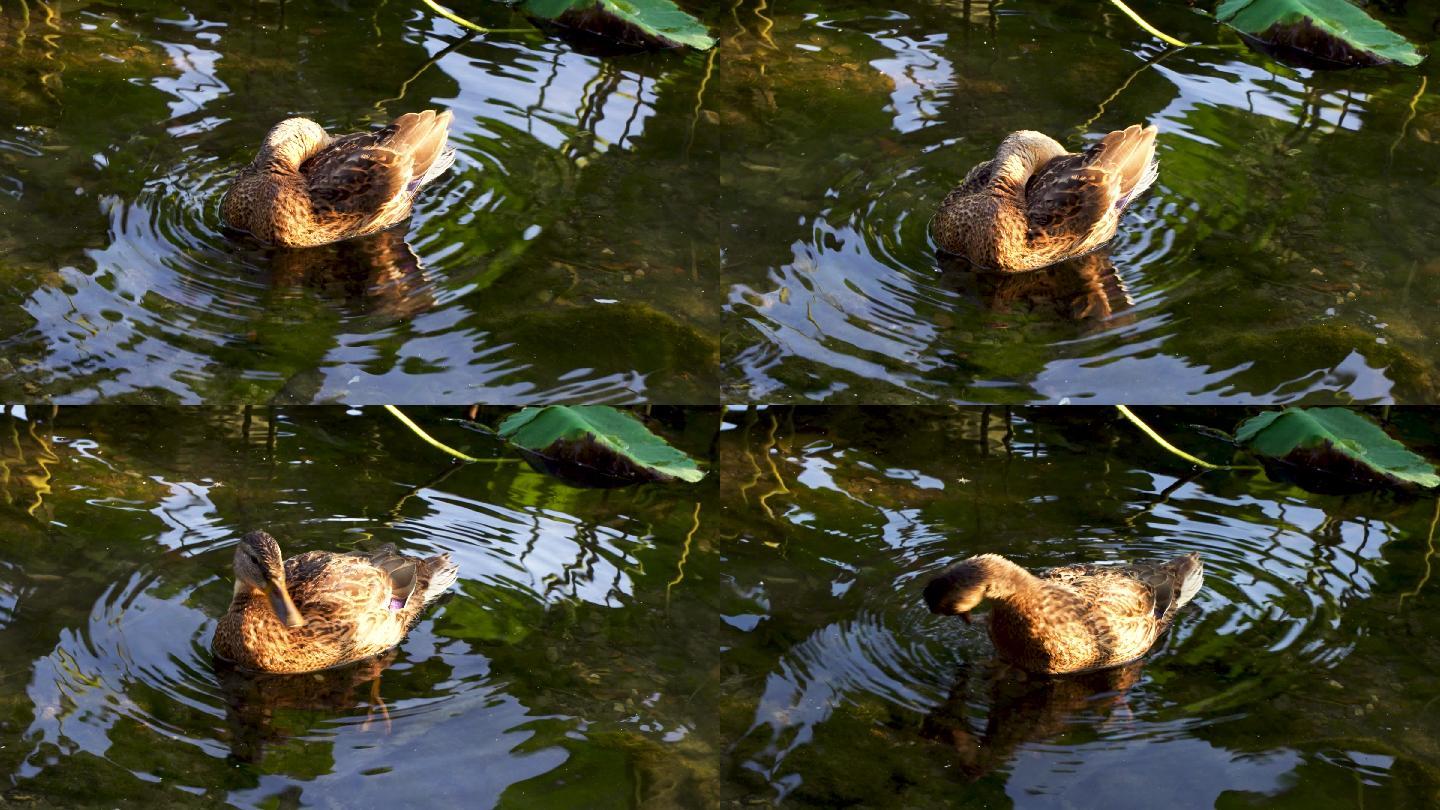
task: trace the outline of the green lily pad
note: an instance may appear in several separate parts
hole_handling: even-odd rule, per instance
[[[670,0],[525,0],[521,6],[522,11],[536,18],[617,40],[623,44],[669,46],[687,46],[700,50],[709,50],[716,42],[702,22],[681,9]]]
[[[1321,63],[1314,66],[1370,66],[1396,62],[1413,66],[1425,59],[1409,41],[1346,0],[1225,0],[1217,8],[1215,14],[1218,20],[1236,29],[1263,49],[1281,58],[1290,56]]]
[[[1235,433],[1236,442],[1258,457],[1272,476],[1295,483],[1310,491],[1329,493],[1353,492],[1382,488],[1440,488],[1440,475],[1430,462],[1409,450],[1360,413],[1342,408],[1293,409],[1263,413],[1242,423]]]
[[[609,405],[527,407],[503,420],[497,430],[499,436],[519,448],[536,468],[582,486],[609,487],[654,481],[680,480],[690,482],[700,481],[705,475],[694,460],[653,433],[635,416]]]

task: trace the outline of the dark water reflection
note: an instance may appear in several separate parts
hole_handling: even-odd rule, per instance
[[[1136,304],[1125,286],[1125,281],[1106,249],[1101,250],[1033,272],[1019,273],[978,272],[967,260],[939,253],[936,260],[960,293],[1001,317],[1029,317],[1039,320],[1083,323],[1090,332],[1133,325],[1135,316],[1121,317]]]

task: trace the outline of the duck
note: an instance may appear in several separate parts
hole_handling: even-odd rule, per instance
[[[1171,560],[1117,565],[1078,564],[1050,569],[1037,576],[999,554],[982,554],[955,563],[930,580],[924,588],[924,598],[931,613],[960,616],[969,624],[969,612],[987,598],[995,603],[989,622],[989,635],[1001,661],[1034,674],[1056,675],[1108,669],[1141,659],[1203,585],[1203,562],[1197,553],[1191,553]]]
[[[346,553],[311,551],[285,559],[275,538],[262,530],[245,534],[236,546],[233,561],[235,584],[230,607],[218,622],[212,642],[213,655],[242,669],[259,672],[295,674],[327,669],[377,656],[398,645],[428,605],[443,595],[456,580],[459,570],[447,553],[424,558],[401,555],[389,543],[372,552]]]
[[[1159,170],[1155,154],[1156,126],[1133,125],[1110,133],[1080,153],[1070,153],[1055,140],[1039,132],[1027,130],[1012,133],[1003,140],[993,159],[976,165],[943,200],[929,227],[940,250],[965,258],[980,269],[1023,273],[1093,252],[1114,238],[1123,211],[1157,180]]]
[[[228,227],[248,233],[266,244],[286,248],[314,247],[375,233],[408,219],[417,192],[443,174],[455,161],[455,151],[446,145],[453,112],[428,110],[402,115],[378,130],[331,137],[320,124],[302,117],[283,120],[269,131],[253,161],[241,169],[221,200],[221,218]]]

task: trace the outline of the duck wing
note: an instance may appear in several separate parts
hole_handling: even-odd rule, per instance
[[[1117,617],[1130,618],[1146,617],[1158,620],[1166,619],[1193,597],[1203,583],[1203,565],[1197,553],[1192,553],[1166,562],[1147,562],[1113,566],[1082,564],[1053,569],[1043,574],[1042,579],[1064,584],[1100,610]]]
[[[1057,156],[1040,167],[1026,183],[1026,206],[1031,238],[1083,242],[1105,218],[1114,215],[1154,181],[1157,170],[1153,159],[1156,128],[1135,126],[1113,132],[1081,153]]]
[[[389,605],[392,610],[402,610],[416,589],[417,579],[417,559],[399,554],[394,544],[385,544],[368,555],[370,564],[384,573],[389,579],[391,586],[391,599]]]
[[[382,572],[390,582],[389,610],[404,614],[407,622],[416,617],[425,606],[436,599],[455,582],[458,576],[458,567],[446,553],[426,558],[407,556],[398,552],[395,545],[386,543],[372,552],[355,552],[356,556],[366,559],[370,565]]]
[[[352,615],[388,607],[391,590],[390,579],[361,555],[311,551],[288,558],[285,562],[287,588],[294,602],[310,620],[312,611],[331,621],[344,621]]]
[[[306,178],[312,202],[317,212],[341,214],[375,214],[390,206],[407,204],[419,187],[440,174],[454,162],[454,152],[445,146],[452,113],[428,111],[404,115],[377,131],[348,135],[337,139],[301,164],[300,172]]]
[[[406,189],[412,177],[411,161],[404,155],[381,144],[393,128],[393,124],[373,133],[360,133],[336,139],[331,145],[302,163],[299,171],[306,179],[312,203],[318,214],[374,214],[396,201]]]

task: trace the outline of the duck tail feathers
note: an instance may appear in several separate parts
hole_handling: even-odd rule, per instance
[[[438,113],[432,109],[421,112],[403,115],[395,121],[396,132],[389,139],[386,145],[397,152],[410,155],[412,170],[409,191],[413,192],[443,174],[455,161],[454,149],[447,148],[448,131],[453,117],[452,111],[446,110]]]
[[[438,599],[457,581],[459,568],[457,564],[452,561],[448,552],[434,557],[427,558],[424,563],[430,570],[430,576],[425,589],[423,603],[428,605]]]
[[[1198,553],[1191,553],[1167,563],[1167,567],[1171,567],[1179,584],[1178,597],[1175,604],[1176,609],[1185,605],[1196,595],[1202,586],[1204,578],[1203,563]]]
[[[443,174],[452,166],[456,158],[456,154],[453,147],[445,150],[438,156],[425,173],[416,180],[412,182],[413,190],[418,190]]]
[[[1123,208],[1152,185],[1158,177],[1158,163],[1155,158],[1155,139],[1158,131],[1155,126],[1131,125],[1125,129],[1111,132],[1102,140],[1093,163],[1116,177],[1119,192],[1116,199],[1116,208]]]

